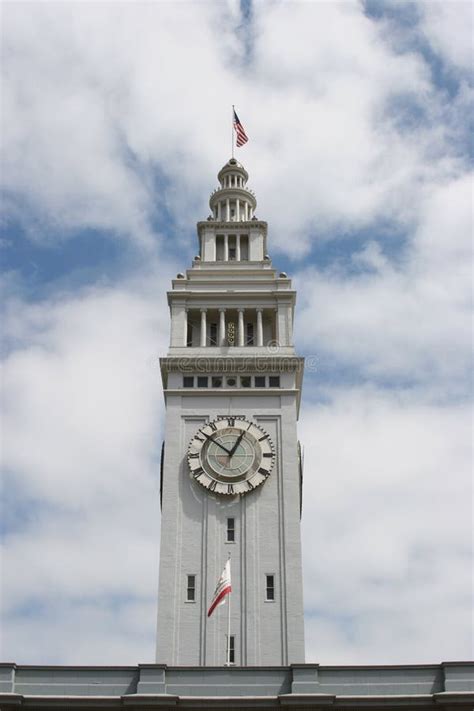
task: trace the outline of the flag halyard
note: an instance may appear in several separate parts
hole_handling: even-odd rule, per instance
[[[217,583],[213,598],[206,617],[210,617],[217,606],[225,603],[226,596],[231,593],[232,589],[231,584],[231,579],[230,558],[226,563],[226,564],[222,573]]]

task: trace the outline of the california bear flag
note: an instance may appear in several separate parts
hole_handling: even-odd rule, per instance
[[[231,586],[231,577],[230,558],[226,564],[222,573],[217,583],[213,598],[207,614],[209,618],[216,607],[225,603],[225,596],[230,593],[232,589]]]

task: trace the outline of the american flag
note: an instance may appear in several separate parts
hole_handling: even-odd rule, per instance
[[[233,122],[234,128],[236,132],[236,144],[238,148],[242,146],[249,140],[242,125],[234,109],[234,118]]]

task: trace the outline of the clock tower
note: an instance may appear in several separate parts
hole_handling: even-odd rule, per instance
[[[211,216],[198,224],[199,252],[186,274],[178,274],[168,295],[171,318],[170,352],[160,361],[166,407],[165,441],[162,450],[160,495],[162,511],[157,646],[157,662],[169,665],[223,666],[229,650],[230,662],[238,666],[280,666],[304,662],[304,638],[300,523],[302,496],[302,469],[297,427],[304,359],[296,357],[293,344],[293,317],[296,294],[287,275],[274,269],[267,253],[267,223],[255,217],[256,198],[247,185],[248,173],[233,157],[218,173],[219,186],[210,197]],[[217,580],[230,554],[232,583],[230,626],[225,605],[206,617]]]

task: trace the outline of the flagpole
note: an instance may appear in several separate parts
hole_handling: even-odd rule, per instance
[[[231,596],[232,592],[229,592],[228,599],[228,620],[227,641],[227,645],[226,666],[230,666],[230,641],[231,619]],[[230,551],[227,559],[230,561],[231,557]],[[229,571],[230,569],[230,562],[229,564]]]
[[[231,130],[231,136],[232,154],[232,158],[234,158],[234,114],[235,108],[233,104],[232,106],[232,111]]]

